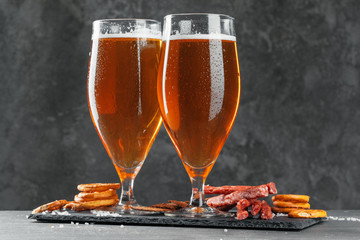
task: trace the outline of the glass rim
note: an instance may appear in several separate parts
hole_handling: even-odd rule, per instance
[[[133,18],[115,18],[117,19],[113,18],[115,19],[101,19],[95,20],[92,22],[93,24],[107,22],[113,22],[128,21],[128,22],[140,20],[141,21],[157,23],[161,25],[161,22],[153,19]]]
[[[174,14],[169,14],[164,17],[164,19],[171,16],[192,16],[190,15],[198,16],[202,16],[200,15],[204,16],[211,15],[216,15],[228,18],[229,19],[234,20],[235,18],[230,16],[230,15],[214,13],[178,13]]]

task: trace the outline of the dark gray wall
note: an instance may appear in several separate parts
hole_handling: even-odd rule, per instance
[[[0,209],[30,209],[42,203],[61,198],[71,199],[76,192],[76,185],[80,183],[118,181],[116,173],[99,139],[89,116],[86,94],[86,80],[92,21],[96,19],[132,17],[150,18],[161,20],[165,14],[183,12],[211,12],[228,14],[236,18],[236,27],[242,82],[242,92],[239,112],[232,131],[207,181],[213,185],[236,184],[258,184],[275,181],[281,193],[307,194],[311,196],[312,207],[330,209],[359,209],[360,187],[360,91],[359,87],[360,41],[360,1],[257,1],[195,0],[158,1],[150,0],[124,1],[92,1],[0,0],[0,7],[0,191]],[[145,204],[157,203],[169,199],[188,200],[190,192],[190,184],[186,173],[164,129],[162,128],[135,182],[135,193],[139,202]]]

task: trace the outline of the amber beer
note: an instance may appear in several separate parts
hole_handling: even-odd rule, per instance
[[[89,65],[88,88],[88,101],[93,122],[101,139],[121,178],[124,179],[127,177],[133,178],[132,174],[136,174],[146,157],[157,134],[161,123],[161,117],[158,105],[156,93],[156,82],[161,44],[161,40],[152,38],[129,37],[121,37],[121,35],[112,37],[93,37],[93,41],[90,61]]]
[[[190,177],[198,175],[207,176],[216,160],[225,142],[233,124],[239,104],[240,88],[240,77],[235,37],[229,36],[192,35],[179,38],[174,35],[169,41],[163,42],[162,56],[158,79],[158,98],[165,126]],[[164,58],[167,60],[164,70]]]

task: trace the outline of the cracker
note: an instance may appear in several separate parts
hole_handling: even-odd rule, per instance
[[[116,195],[116,190],[112,189],[110,189],[105,191],[91,192],[80,192],[77,196],[81,198],[88,199],[103,199],[110,198]]]
[[[327,212],[323,210],[313,209],[304,209],[300,210],[294,210],[288,213],[288,216],[292,218],[320,218],[327,217]]]
[[[65,209],[69,209],[70,208],[75,211],[79,211],[90,210],[102,207],[111,206],[116,204],[120,201],[119,200],[114,198],[114,199],[97,200],[93,201],[83,202],[70,202],[64,206]]]
[[[273,204],[275,207],[290,208],[288,207],[293,208],[299,208],[310,209],[310,204],[308,203],[289,202],[285,201],[274,201]]]
[[[289,213],[291,211],[296,210],[300,210],[303,208],[294,208],[288,207],[290,208],[286,207],[282,208],[283,207],[273,207],[271,208],[274,213]]]
[[[272,201],[284,201],[293,202],[308,203],[310,198],[309,196],[305,195],[286,194],[279,194],[272,197]]]
[[[79,191],[88,192],[94,192],[105,191],[111,189],[119,189],[121,185],[119,184],[121,183],[91,183],[89,184],[81,184],[77,186],[77,188]]]
[[[109,197],[105,197],[101,198],[100,197],[92,198],[84,198],[78,196],[80,195],[75,195],[74,200],[76,202],[87,202],[99,200],[103,200],[118,199],[118,195],[116,194],[114,195]]]

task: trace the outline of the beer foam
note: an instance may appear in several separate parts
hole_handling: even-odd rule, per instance
[[[146,33],[136,32],[131,32],[129,33],[119,33],[113,34],[115,33],[103,34],[94,34],[92,35],[92,39],[111,38],[133,38],[152,39],[157,39],[161,40],[162,39],[161,34]]]
[[[163,37],[162,41],[172,40],[176,40],[193,39],[197,39],[216,40],[221,40],[236,41],[236,37],[234,36],[223,34],[188,34],[184,35],[180,34],[175,34],[177,35],[171,35],[169,38]]]

